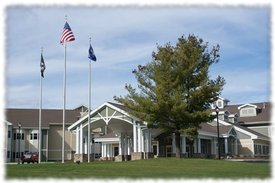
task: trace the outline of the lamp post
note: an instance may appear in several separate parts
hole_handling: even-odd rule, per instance
[[[218,159],[220,159],[220,144],[219,129],[219,117],[218,119],[219,109],[217,105],[215,109],[216,110],[217,122],[217,133],[218,147]]]
[[[20,153],[21,155],[20,151],[20,147],[21,135],[21,130],[20,132],[21,128],[21,123],[18,123],[19,133],[17,136],[18,140],[18,164],[20,164],[20,156],[21,158]]]

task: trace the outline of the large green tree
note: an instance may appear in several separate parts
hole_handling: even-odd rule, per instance
[[[199,128],[200,123],[211,120],[210,104],[214,102],[221,91],[225,82],[223,78],[219,76],[215,79],[210,79],[209,74],[209,67],[213,64],[219,62],[219,45],[214,46],[209,52],[208,48],[208,44],[201,39],[194,35],[190,35],[187,37],[183,36],[179,38],[175,46],[168,43],[163,46],[158,46],[157,51],[152,53],[152,61],[143,66],[139,65],[133,72],[138,82],[138,90],[127,83],[125,87],[128,92],[127,96],[114,97],[116,101],[123,104],[129,108],[131,114],[148,123],[148,127],[156,126],[171,134],[175,133],[176,151],[176,157],[181,158],[180,138],[180,134],[188,129]]]

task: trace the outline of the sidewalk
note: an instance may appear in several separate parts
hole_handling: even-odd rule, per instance
[[[258,163],[265,162],[271,162],[271,159],[254,159],[250,158],[252,159],[226,159],[224,160],[229,161],[244,162],[260,162]]]

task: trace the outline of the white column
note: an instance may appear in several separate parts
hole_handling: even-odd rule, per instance
[[[104,157],[107,157],[107,144],[104,144]]]
[[[136,128],[136,123],[137,122],[133,121],[133,151],[136,152],[137,152],[137,140],[136,135],[137,137],[136,133],[137,135]]]
[[[144,135],[144,130],[141,129],[141,152],[145,152],[145,147],[144,149],[145,143],[144,139],[145,133]]]
[[[77,127],[76,132],[76,154],[79,154],[79,127]]]
[[[104,145],[105,144],[101,143],[101,157],[104,157]]]
[[[224,142],[225,150],[225,156],[228,152],[228,138],[226,138],[228,137],[224,138]]]
[[[79,141],[80,145],[80,152],[78,153],[83,154],[83,127],[82,129],[83,125],[81,123],[80,128],[80,137]]]
[[[128,147],[127,152],[128,150],[127,155],[131,155],[131,151],[130,142],[130,138],[128,136],[127,141],[128,141],[127,144],[128,142]]]
[[[110,157],[110,144],[106,144],[106,153],[107,157]]]
[[[105,152],[106,148],[105,150],[106,144],[102,144],[102,149],[103,147],[102,151],[103,149],[102,153],[102,157],[106,157],[106,150]]]
[[[138,124],[137,129],[138,136],[137,145],[138,143],[137,151],[140,152],[141,152],[141,131],[140,124]]]
[[[198,153],[201,153],[201,139],[199,138],[197,139],[198,143],[198,147],[197,145],[198,149]]]
[[[84,141],[84,154],[87,154],[88,152],[88,142],[87,137],[88,139],[87,135],[87,133],[84,137],[85,141],[84,139],[85,143]]]
[[[122,155],[122,137],[120,135],[119,140],[119,155]]]

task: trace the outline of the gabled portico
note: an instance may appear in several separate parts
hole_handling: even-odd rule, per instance
[[[133,159],[141,159],[145,157],[152,152],[151,144],[152,140],[152,136],[151,129],[148,129],[146,122],[141,121],[127,113],[124,106],[117,104],[107,102],[97,108],[84,116],[68,128],[71,131],[76,134],[76,146],[75,161],[85,161],[88,155],[88,142],[87,144],[88,135],[90,135],[91,142],[90,153],[91,151],[90,158],[92,159],[97,158],[99,155],[101,159],[106,160],[111,160],[115,158],[119,161]],[[88,116],[90,116],[90,128],[91,134],[88,134]]]

